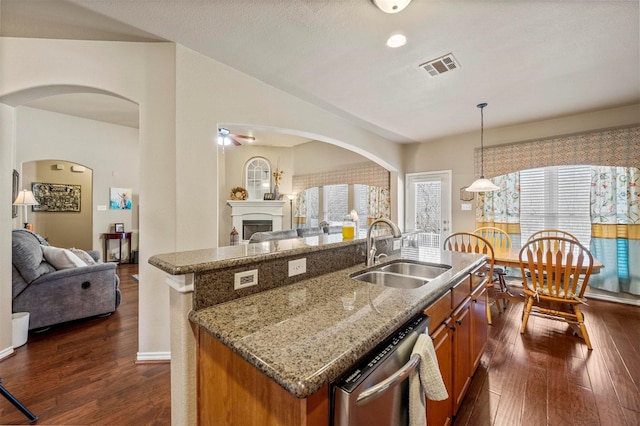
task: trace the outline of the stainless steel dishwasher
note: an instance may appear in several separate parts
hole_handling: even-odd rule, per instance
[[[424,333],[428,330],[429,316],[419,315],[404,325],[367,355],[339,379],[332,384],[332,420],[334,426],[399,426],[408,425],[408,409],[409,393],[408,376],[419,364],[420,358],[410,356],[420,333]]]

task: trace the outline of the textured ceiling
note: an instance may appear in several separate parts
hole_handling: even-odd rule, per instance
[[[426,141],[479,128],[478,102],[489,102],[485,116],[485,127],[507,126],[632,104],[640,102],[640,16],[638,1],[440,1],[414,0],[403,12],[385,15],[368,0],[165,0],[141,1],[120,0],[3,0],[0,33],[6,36],[148,41],[169,39],[217,60],[287,92],[318,105],[391,140],[401,142]],[[418,65],[452,52],[461,68],[432,78]],[[408,37],[408,45],[394,50],[385,46],[386,37],[400,31]]]

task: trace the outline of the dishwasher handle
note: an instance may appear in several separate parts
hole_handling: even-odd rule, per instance
[[[380,396],[389,389],[399,384],[407,378],[413,370],[417,368],[421,360],[420,354],[413,354],[408,362],[402,367],[389,377],[366,390],[360,393],[360,394],[356,400],[356,405],[362,405]]]

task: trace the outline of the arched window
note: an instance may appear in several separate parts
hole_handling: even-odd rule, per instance
[[[249,195],[248,199],[258,199],[262,200],[265,193],[269,193],[271,186],[271,170],[269,162],[265,158],[259,157],[254,157],[247,162],[245,170],[246,180],[246,188]]]

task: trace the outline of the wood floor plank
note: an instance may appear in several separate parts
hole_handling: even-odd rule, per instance
[[[515,300],[501,316],[494,315],[494,324],[490,327],[487,351],[482,357],[485,379],[469,401],[462,402],[464,418],[454,419],[454,426],[498,424],[523,425],[590,425],[609,426],[640,425],[640,411],[634,408],[638,393],[637,378],[640,362],[637,357],[640,350],[640,307],[595,300],[589,300],[589,306],[583,308],[593,348],[590,352],[583,341],[566,324],[538,317],[530,318],[525,334],[520,336],[522,302]],[[522,367],[521,382],[525,383],[521,419],[513,417],[516,408],[500,409],[506,405],[517,405],[519,391],[513,380]],[[492,412],[494,405],[497,401],[498,409]]]
[[[527,426],[537,426],[547,424],[547,372],[546,368],[536,367],[531,367],[526,377],[526,387],[523,406],[522,425]]]
[[[623,408],[623,410],[626,420],[628,426],[640,426],[640,412],[638,412]]]
[[[171,420],[170,397],[170,367],[169,363],[153,364],[135,364],[138,342],[138,285],[131,275],[137,272],[137,265],[119,265],[117,271],[121,281],[122,303],[112,316],[82,320],[52,327],[43,333],[30,333],[27,344],[16,349],[15,355],[0,361],[0,374],[7,389],[30,410],[39,417],[38,424],[47,425],[169,425]],[[0,424],[19,425],[29,424],[28,419],[7,401],[0,397]]]
[[[508,426],[521,424],[524,404],[525,394],[527,384],[526,379],[528,370],[526,350],[522,342],[516,342],[511,359],[510,365],[503,383],[499,404],[496,411],[494,425],[501,425]]]

